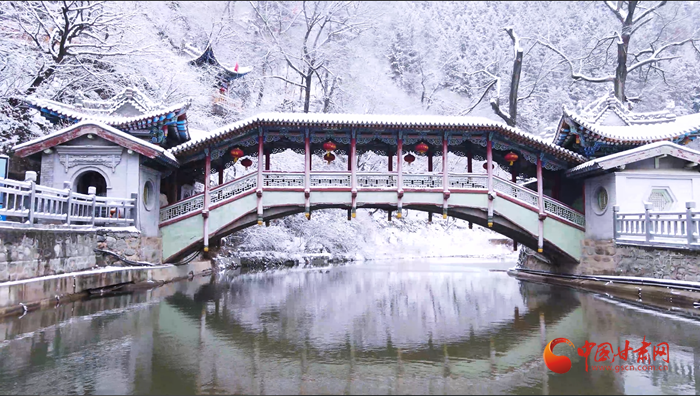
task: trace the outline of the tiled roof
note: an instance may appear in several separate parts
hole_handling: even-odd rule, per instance
[[[598,173],[621,166],[662,155],[668,155],[683,159],[691,162],[700,163],[700,151],[695,150],[690,148],[667,141],[659,141],[614,154],[592,160],[584,163],[568,170],[565,174],[569,177],[579,177],[591,174]]]
[[[121,138],[129,141],[134,144],[139,145],[154,151],[174,162],[178,162],[173,154],[159,146],[133,136],[132,135],[105,124],[98,121],[81,121],[68,127],[30,141],[17,145],[12,148],[13,152],[31,147],[61,136],[67,134],[72,131],[85,126],[93,125]]]
[[[132,125],[142,123],[148,124],[152,122],[155,117],[159,118],[164,117],[171,113],[179,114],[185,111],[189,107],[190,102],[184,102],[145,113],[141,115],[131,117],[113,116],[98,114],[90,114],[81,109],[79,109],[74,106],[46,99],[32,98],[26,98],[20,99],[31,106],[40,109],[44,109],[53,112],[73,121],[92,121],[102,123],[113,126]]]
[[[326,127],[330,128],[347,127],[372,128],[413,128],[459,130],[471,128],[480,129],[495,129],[508,138],[572,163],[585,163],[585,157],[551,143],[543,139],[496,121],[481,117],[442,116],[426,115],[383,115],[337,114],[280,113],[265,113],[236,122],[210,132],[207,136],[189,141],[168,150],[176,156],[188,154],[231,137],[239,135],[259,126],[312,127]]]

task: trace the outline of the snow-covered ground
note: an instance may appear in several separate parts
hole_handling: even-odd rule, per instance
[[[269,227],[251,227],[227,238],[226,246],[242,252],[271,252],[277,252],[292,255],[315,253],[329,253],[333,255],[349,255],[358,260],[368,260],[388,258],[463,257],[499,257],[517,259],[517,252],[513,252],[511,242],[502,243],[505,237],[476,225],[470,230],[467,222],[452,218],[444,219],[439,215],[434,215],[432,224],[427,222],[427,213],[411,210],[404,210],[403,218],[388,221],[386,212],[380,210],[358,209],[356,218],[351,221],[347,221],[347,212],[343,210],[322,210],[312,212],[311,220],[307,220],[302,214],[272,221]]]

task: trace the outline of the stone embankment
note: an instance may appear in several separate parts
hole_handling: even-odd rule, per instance
[[[93,252],[95,248],[110,250],[133,261],[144,261],[152,263],[161,263],[161,238],[144,237],[133,227],[121,229],[117,228],[109,229],[71,227],[65,226],[49,226],[35,227],[14,223],[11,227],[6,225],[0,226],[0,282],[13,281],[86,270],[101,266],[112,265],[117,259]]]
[[[617,243],[613,240],[600,240],[584,239],[582,243],[582,258],[578,265],[563,266],[552,262],[544,256],[523,247],[519,258],[517,267],[509,272],[512,276],[527,280],[562,285],[602,293],[635,303],[639,303],[665,309],[687,311],[688,315],[698,316],[700,307],[700,251],[694,250],[636,246]]]

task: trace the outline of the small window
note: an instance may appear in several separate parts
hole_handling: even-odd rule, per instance
[[[597,210],[601,213],[605,211],[608,205],[608,194],[607,190],[603,187],[599,187],[596,193],[596,198]]]
[[[667,188],[653,188],[648,198],[648,202],[652,203],[653,210],[658,211],[670,210],[674,201],[669,192]]]
[[[155,195],[153,183],[149,180],[144,184],[143,191],[143,203],[146,209],[148,210],[152,209],[154,202],[155,198],[154,195]]]

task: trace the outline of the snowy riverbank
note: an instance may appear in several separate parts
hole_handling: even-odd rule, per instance
[[[410,210],[404,210],[403,219],[388,221],[386,212],[377,210],[358,210],[356,218],[348,222],[346,212],[341,210],[314,211],[310,221],[301,214],[271,221],[270,227],[252,227],[228,237],[222,247],[217,261],[223,266],[230,265],[234,257],[240,265],[260,267],[306,265],[323,262],[330,263],[391,259],[411,259],[448,257],[517,259],[517,252],[513,252],[511,241],[492,231],[475,225],[470,229],[466,221],[451,218],[445,219],[435,215],[432,222],[428,222],[426,213]]]

